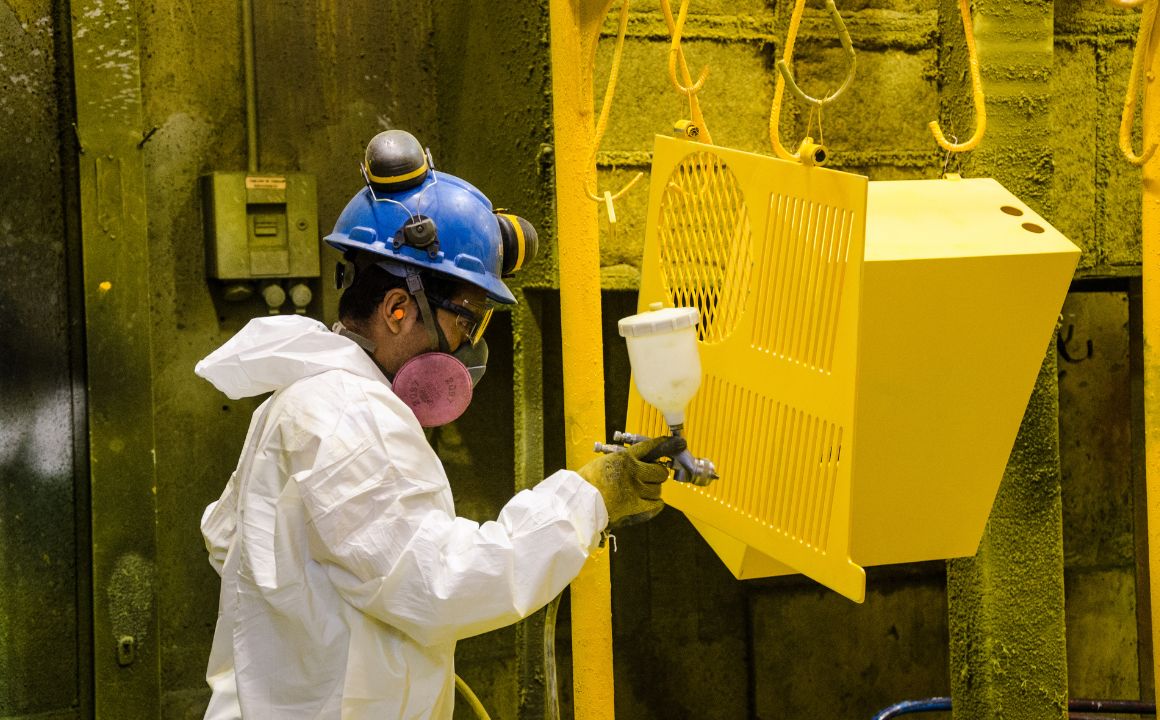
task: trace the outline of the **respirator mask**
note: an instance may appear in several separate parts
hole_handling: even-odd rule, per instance
[[[419,271],[412,267],[388,262],[378,262],[378,266],[392,275],[406,278],[408,291],[415,299],[429,342],[429,350],[407,360],[392,378],[392,390],[414,413],[423,428],[437,427],[454,421],[464,413],[472,400],[473,390],[485,373],[489,350],[483,336],[495,308],[490,301],[461,300],[457,302],[431,294],[424,287]],[[441,308],[455,315],[456,328],[462,335],[459,346],[451,352],[451,344],[435,316],[436,308]],[[375,348],[372,342],[336,323],[334,330],[358,343],[368,354],[373,354]],[[340,287],[349,286],[355,271],[353,261],[339,264],[335,283]]]
[[[457,303],[425,293],[417,271],[407,268],[408,289],[416,299],[425,328],[431,341],[431,350],[411,358],[402,365],[394,377],[392,387],[397,396],[414,412],[421,426],[428,428],[447,424],[459,418],[470,404],[475,386],[485,374],[489,348],[482,336],[493,311],[491,305],[485,303],[475,309],[469,301]],[[463,338],[455,352],[450,351],[450,344],[435,317],[435,309],[440,307],[456,315],[456,327],[463,332]]]

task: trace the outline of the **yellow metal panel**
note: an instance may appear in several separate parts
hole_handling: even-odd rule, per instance
[[[855,426],[859,431],[858,460],[853,483],[852,557],[864,566],[974,555],[1080,252],[1073,244],[996,181],[983,179],[870,182],[859,348],[859,377]]]
[[[864,595],[864,572],[849,560],[851,470],[854,465],[854,398],[857,363],[858,306],[864,239],[866,178],[666,137],[656,138],[640,298],[641,309],[656,301],[698,308],[704,383],[688,409],[685,431],[694,454],[714,459],[722,478],[705,489],[669,482],[664,499],[703,527],[716,528],[715,545],[737,577],[772,574],[789,566],[860,602]],[[629,408],[628,429],[654,435],[666,431],[661,415],[633,393]],[[720,532],[760,554],[752,556],[724,540]]]
[[[1142,179],[1142,296],[1145,457],[1148,516],[1149,573],[1154,659],[1160,659],[1160,607],[1160,356],[1157,352],[1158,335],[1160,331],[1160,152],[1155,152],[1143,166]],[[1160,97],[1152,86],[1152,92],[1144,92],[1143,121],[1143,148],[1160,145]],[[1152,23],[1144,51],[1145,67],[1153,70],[1148,73],[1148,84],[1154,84],[1154,69],[1160,66],[1160,15],[1153,0],[1153,8],[1145,13],[1142,22],[1151,19]],[[1160,661],[1153,661],[1156,687],[1160,687]]]
[[[699,532],[738,579],[751,579],[796,573],[793,569],[753,549],[742,541],[735,538],[726,531],[717,529],[703,522],[690,518],[691,523]]]

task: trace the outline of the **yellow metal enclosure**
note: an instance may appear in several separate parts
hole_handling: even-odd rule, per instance
[[[854,474],[852,556],[864,566],[974,556],[1080,253],[1076,246],[992,178],[871,182],[859,342],[859,377],[855,426],[859,432],[859,463]]]
[[[858,176],[660,136],[655,149],[639,306],[656,301],[699,308],[703,383],[687,412],[686,433],[693,453],[715,460],[722,479],[705,489],[669,482],[664,499],[686,514],[736,577],[743,579],[800,572],[858,602],[864,597],[864,566],[974,555],[1078,256],[1079,248],[991,178],[872,182]],[[626,427],[648,435],[666,431],[659,414],[631,390]]]

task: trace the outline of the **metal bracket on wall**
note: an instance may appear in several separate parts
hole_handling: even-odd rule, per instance
[[[143,120],[137,16],[134,5],[78,0],[71,4],[73,61],[77,108],[76,133],[85,140],[79,163],[90,452],[93,597],[93,682],[96,717],[156,717],[160,715],[160,670],[156,592],[155,487],[149,259],[142,136]]]

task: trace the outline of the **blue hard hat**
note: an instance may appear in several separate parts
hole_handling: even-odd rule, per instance
[[[397,193],[378,192],[369,185],[352,198],[337,220],[333,232],[324,238],[327,243],[344,253],[351,250],[362,251],[401,263],[436,272],[481,288],[496,302],[510,304],[516,302],[513,294],[501,279],[503,268],[503,241],[500,224],[489,200],[477,188],[454,176],[431,169],[421,184]]]
[[[524,218],[494,210],[487,197],[467,181],[433,169],[430,156],[415,137],[406,131],[394,129],[377,134],[368,144],[361,170],[367,186],[353,197],[339,217],[332,233],[323,239],[341,252],[360,251],[423,270],[435,272],[482,288],[493,301],[510,304],[516,299],[502,280],[522,268],[536,256],[539,243],[535,228]]]

